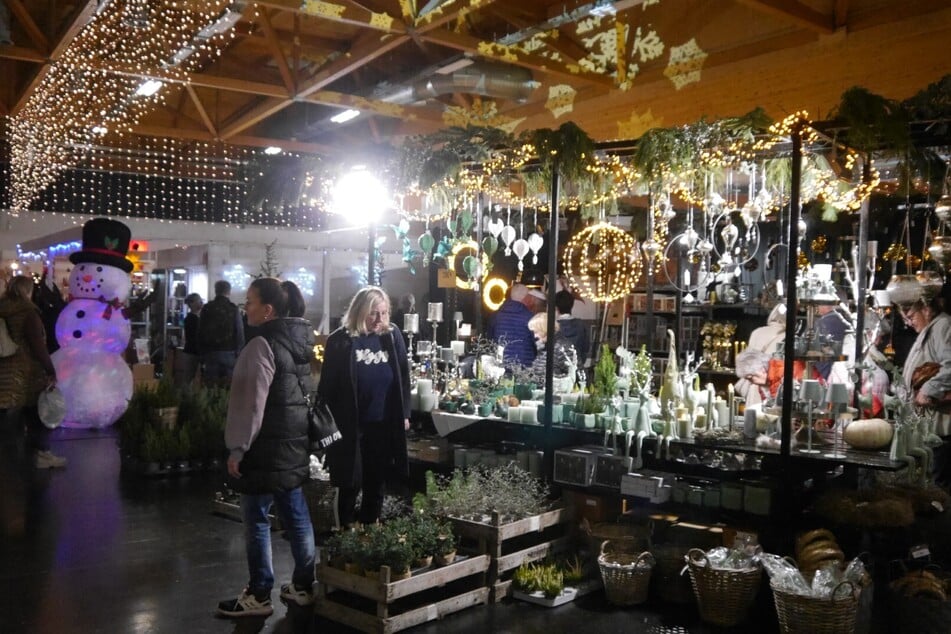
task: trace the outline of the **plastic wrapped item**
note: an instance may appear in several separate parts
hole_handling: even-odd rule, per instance
[[[782,591],[789,593],[811,597],[812,589],[796,566],[790,561],[780,556],[764,552],[758,559],[770,577],[772,586]]]

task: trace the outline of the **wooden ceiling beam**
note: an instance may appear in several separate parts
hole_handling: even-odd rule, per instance
[[[264,98],[259,100],[257,104],[252,106],[221,129],[219,135],[222,140],[226,140],[255,125],[261,121],[282,110],[291,104],[294,100],[286,99]]]
[[[356,41],[349,51],[320,68],[314,75],[301,85],[298,96],[303,98],[321,89],[357,69],[384,55],[405,43],[411,39],[406,35],[395,36],[383,38],[377,33],[367,33]]]
[[[67,21],[67,25],[58,39],[56,44],[50,52],[47,61],[37,72],[21,94],[11,111],[11,115],[16,116],[25,105],[27,101],[46,76],[52,64],[58,60],[75,37],[88,22],[97,6],[97,0],[89,0],[84,4],[78,5],[71,16]]]
[[[271,50],[273,59],[277,65],[285,86],[289,93],[293,94],[296,90],[296,72],[292,74],[271,22],[267,7],[261,9],[260,16],[260,23],[264,32],[268,44]]]
[[[834,23],[836,29],[846,28],[848,23],[849,4],[849,0],[836,0],[834,11]]]
[[[768,14],[783,20],[825,35],[831,34],[835,32],[834,16],[827,16],[795,0],[735,0],[738,2],[764,14]]]
[[[4,0],[10,11],[23,28],[27,35],[35,46],[42,51],[47,51],[51,48],[48,38],[37,25],[30,14],[27,8],[18,0]]]
[[[367,99],[360,96],[330,91],[317,91],[307,96],[303,101],[323,105],[357,109],[363,112],[371,112],[375,114],[409,121],[422,120],[436,122],[443,122],[443,109],[426,106],[407,106],[380,101]]]
[[[323,20],[381,31],[388,33],[402,34],[407,32],[406,24],[400,19],[385,13],[377,13],[352,4],[345,5],[321,0],[306,0],[302,2],[298,0],[262,0],[255,3],[260,6],[292,12],[296,12]]]
[[[421,36],[427,41],[464,52],[530,69],[576,81],[583,81],[590,84],[609,86],[613,88],[615,85],[614,78],[607,75],[589,72],[577,65],[551,60],[538,55],[526,53],[516,48],[497,44],[490,41],[483,41],[469,35],[438,29]]]
[[[211,135],[217,137],[218,133],[213,122],[209,116],[194,88],[191,84],[186,84],[185,89],[196,108],[202,121]]]
[[[11,45],[0,45],[0,58],[42,64],[48,61],[46,54],[34,49]]]
[[[470,12],[484,9],[495,3],[498,0],[447,0],[431,11],[416,17],[414,28],[417,33],[422,34],[428,33],[452,21],[463,18]]]

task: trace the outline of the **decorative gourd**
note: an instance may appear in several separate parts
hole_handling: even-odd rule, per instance
[[[865,449],[869,450],[885,448],[890,444],[894,433],[894,426],[886,420],[878,418],[854,420],[844,430],[843,437],[846,443],[857,449]]]

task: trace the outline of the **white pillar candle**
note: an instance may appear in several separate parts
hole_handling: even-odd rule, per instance
[[[455,360],[454,355],[453,348],[449,347],[450,348],[441,348],[441,358],[444,362],[451,363]]]
[[[462,323],[458,330],[458,336],[462,338],[467,338],[471,336],[471,328],[472,328],[471,324],[466,323]]]
[[[454,354],[460,357],[464,355],[465,353],[466,342],[464,341],[455,340],[450,342],[450,348]]]
[[[435,322],[443,322],[443,304],[440,302],[430,302],[428,305],[428,321]]]
[[[416,381],[417,392],[420,396],[425,395],[432,394],[433,390],[433,384],[431,379],[425,379],[421,378]]]
[[[410,333],[417,334],[419,331],[419,315],[415,313],[409,313],[404,315],[404,323],[403,328],[406,333]]]

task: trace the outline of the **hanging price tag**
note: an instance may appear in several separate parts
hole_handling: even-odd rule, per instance
[[[929,547],[925,544],[919,544],[910,548],[909,553],[911,559],[914,560],[930,559],[930,551]]]

